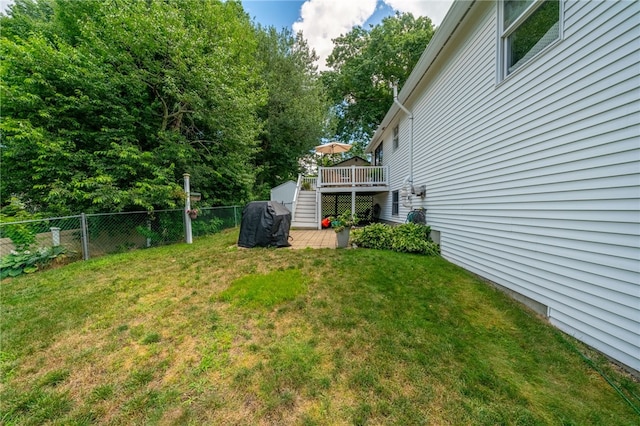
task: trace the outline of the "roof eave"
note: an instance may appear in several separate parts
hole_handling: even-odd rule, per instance
[[[455,0],[441,24],[436,31],[398,95],[398,99],[403,105],[413,93],[425,74],[455,31],[460,23],[476,0]],[[370,142],[365,149],[365,153],[372,153],[378,141],[386,128],[394,118],[399,111],[399,107],[394,103],[389,110],[375,132]]]

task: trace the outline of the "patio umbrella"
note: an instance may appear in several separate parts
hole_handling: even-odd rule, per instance
[[[315,151],[319,153],[326,154],[332,154],[341,153],[349,151],[353,147],[349,144],[340,143],[336,142],[332,142],[321,145],[315,147]]]

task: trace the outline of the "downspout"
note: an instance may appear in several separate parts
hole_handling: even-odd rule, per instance
[[[394,103],[403,111],[407,114],[410,121],[409,151],[409,175],[405,178],[400,194],[403,199],[403,206],[410,209],[412,208],[413,179],[413,113],[406,108],[398,99],[397,86],[397,82],[392,83],[393,91],[393,95]]]

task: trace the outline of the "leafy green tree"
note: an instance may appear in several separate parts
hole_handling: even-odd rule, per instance
[[[415,18],[409,13],[399,14],[383,19],[379,25],[371,27],[369,31],[359,26],[334,40],[335,46],[327,61],[332,70],[323,73],[322,77],[332,99],[338,120],[336,137],[341,140],[363,143],[368,141],[383,118],[393,101],[389,85],[394,82],[403,85],[429,42],[434,32],[434,28],[428,16]]]
[[[103,0],[88,2],[65,0],[19,0],[2,19],[3,31],[0,41],[2,117],[0,125],[2,173],[0,197],[4,200],[15,194],[32,209],[58,213],[172,207],[180,204],[182,173],[190,172],[194,184],[211,204],[238,202],[251,197],[255,175],[252,161],[257,149],[258,122],[257,110],[265,101],[264,91],[259,84],[255,31],[239,2],[184,0],[171,1]]]
[[[328,134],[330,104],[324,87],[319,79],[314,62],[317,58],[300,34],[294,35],[286,29],[278,33],[274,27],[258,29],[259,48],[257,53],[262,66],[262,80],[267,93],[267,102],[258,112],[263,125],[259,137],[261,150],[256,154],[255,163],[258,171],[257,186],[258,197],[267,197],[269,189],[288,179],[296,179],[301,167],[299,159],[321,142],[321,138]]]
[[[52,32],[51,28],[53,23],[54,15],[54,0],[42,0],[38,1],[32,0],[15,0],[15,2],[9,6],[9,15],[7,16],[0,13],[0,25],[2,37],[7,37],[13,39],[26,38],[31,33],[37,33],[50,36]]]

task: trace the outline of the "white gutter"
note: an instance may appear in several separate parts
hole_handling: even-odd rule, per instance
[[[409,174],[404,181],[402,190],[400,194],[403,199],[403,206],[407,208],[412,208],[411,194],[413,191],[413,129],[414,114],[409,110],[398,100],[397,89],[397,83],[393,83],[393,95],[394,103],[407,114],[410,121],[409,153]]]

